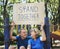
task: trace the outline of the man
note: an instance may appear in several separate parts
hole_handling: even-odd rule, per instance
[[[27,31],[25,29],[21,29],[19,32],[19,36],[14,37],[16,36],[12,36],[14,27],[15,24],[13,23],[15,22],[11,23],[11,27],[10,34],[10,39],[12,40],[16,40],[17,42],[18,49],[27,49],[28,42],[29,38],[27,38]]]

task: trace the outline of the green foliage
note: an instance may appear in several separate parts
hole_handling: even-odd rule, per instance
[[[55,25],[58,24],[58,18],[59,20],[58,16],[59,18],[58,14],[59,16],[58,12],[59,2],[59,0],[49,0],[48,3],[48,12],[52,13],[51,14],[50,19],[51,19],[51,23]]]
[[[0,28],[0,41],[3,41],[4,39],[4,37],[3,30],[4,32],[3,28]]]

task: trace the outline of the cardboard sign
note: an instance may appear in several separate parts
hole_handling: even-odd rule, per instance
[[[41,3],[22,3],[14,4],[13,7],[13,21],[16,22],[14,23],[18,25],[21,24],[44,24],[45,11],[45,9],[44,2],[39,2]]]

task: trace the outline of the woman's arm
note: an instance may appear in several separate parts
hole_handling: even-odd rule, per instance
[[[44,26],[45,25],[41,25],[41,33],[42,31],[41,36],[41,41],[46,41],[46,36],[43,28]]]
[[[28,45],[27,49],[31,49],[31,47],[32,46]]]
[[[29,38],[28,43],[27,49],[31,49],[31,38],[30,40]]]

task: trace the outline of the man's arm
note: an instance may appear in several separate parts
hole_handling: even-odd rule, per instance
[[[10,39],[12,40],[16,40],[16,38],[17,37],[13,36],[14,24],[14,22],[11,23],[10,35]]]

